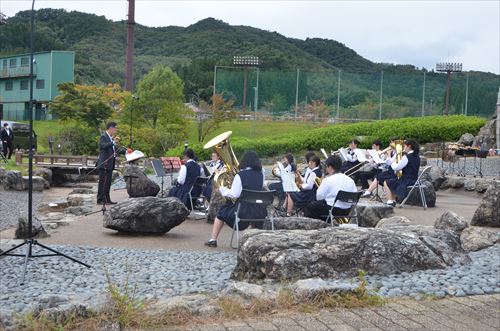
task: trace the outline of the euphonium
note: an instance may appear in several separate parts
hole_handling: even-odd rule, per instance
[[[217,173],[215,175],[213,180],[214,184],[217,189],[221,187],[226,187],[230,188],[232,184],[234,177],[237,173],[239,168],[239,163],[234,153],[229,141],[232,131],[228,131],[217,136],[204,145],[204,149],[213,149],[215,153],[219,156],[220,160],[224,163],[224,167]]]
[[[396,154],[396,163],[398,163],[401,161],[403,154],[403,147],[404,141],[402,140],[395,140],[397,141],[393,141],[390,145],[391,148],[395,150]],[[402,170],[400,170],[396,172],[397,178],[401,178],[402,174],[403,174]]]

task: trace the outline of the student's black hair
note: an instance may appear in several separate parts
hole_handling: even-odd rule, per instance
[[[245,152],[240,161],[240,165],[239,166],[242,170],[248,167],[252,168],[253,170],[262,171],[262,164],[256,152],[254,151],[248,151],[246,152]]]
[[[315,156],[315,153],[313,152],[309,152],[305,154],[305,158],[307,163],[310,161],[311,157]]]
[[[107,122],[106,129],[107,130],[111,128],[116,128],[117,124],[116,122],[109,122],[108,124]]]
[[[419,154],[419,145],[417,141],[412,139],[406,139],[404,142],[405,145],[411,146],[412,149],[415,154]]]
[[[321,163],[321,161],[319,157],[315,155],[313,156],[308,160],[314,162],[316,167],[320,167]]]
[[[372,145],[376,145],[380,147],[381,149],[382,145],[382,142],[378,139],[377,139],[373,141]]]
[[[284,158],[286,158],[288,162],[289,165],[290,163],[290,165],[294,163],[294,158],[292,154],[289,153],[285,155]]]
[[[195,154],[193,150],[189,148],[185,150],[183,155],[189,157],[187,158],[191,159],[195,160]]]
[[[349,142],[352,143],[353,143],[357,146],[359,146],[360,143],[359,140],[355,139],[353,139]]]
[[[334,172],[339,172],[342,165],[342,161],[339,156],[333,155],[335,156],[331,155],[333,156],[329,156],[326,161],[326,165],[327,167],[330,166],[336,171]]]

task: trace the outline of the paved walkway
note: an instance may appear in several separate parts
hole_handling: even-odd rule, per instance
[[[252,319],[215,324],[188,326],[188,330],[208,331],[213,330],[250,331],[281,330],[285,331],[304,330],[312,331],[327,330],[345,331],[356,330],[485,330],[500,330],[500,294],[476,296],[427,301],[398,300],[381,307],[337,310],[323,310],[316,314],[303,314],[299,313]]]

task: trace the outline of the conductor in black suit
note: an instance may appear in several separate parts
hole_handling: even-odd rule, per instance
[[[5,158],[11,159],[11,157],[13,150],[13,143],[14,135],[12,129],[10,129],[8,123],[4,123],[3,128],[3,129],[0,134],[0,140],[2,141],[3,149],[3,154]]]
[[[121,152],[119,147],[115,145],[120,141],[114,137],[116,131],[117,123],[111,122],[106,125],[106,131],[101,135],[99,143],[99,157],[98,162],[99,174],[99,178],[97,198],[97,204],[115,204],[117,203],[110,200],[110,190],[112,178],[112,174],[115,167],[115,163],[116,155]]]

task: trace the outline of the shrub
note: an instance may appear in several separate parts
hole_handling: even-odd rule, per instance
[[[255,150],[260,157],[266,157],[280,155],[287,152],[296,153],[308,150],[318,150],[324,147],[327,151],[334,150],[347,145],[350,139],[357,137],[361,138],[361,148],[369,148],[373,139],[377,138],[387,145],[391,137],[396,136],[415,139],[421,144],[430,142],[449,141],[457,141],[461,135],[468,132],[474,134],[478,132],[485,122],[484,118],[460,116],[430,116],[428,117],[395,119],[370,122],[363,122],[351,124],[343,124],[333,125],[323,128],[309,130],[300,135],[294,134],[285,134],[270,138],[248,139],[232,136],[231,143],[237,156],[241,156],[246,150]],[[203,149],[203,144],[189,145],[200,159],[208,159],[211,151]],[[177,156],[182,155],[183,146],[169,150],[168,155]]]
[[[63,129],[55,136],[54,150],[55,152],[57,144],[61,144],[62,154],[82,155],[96,155],[98,152],[98,146],[99,136],[95,129],[74,125]]]

